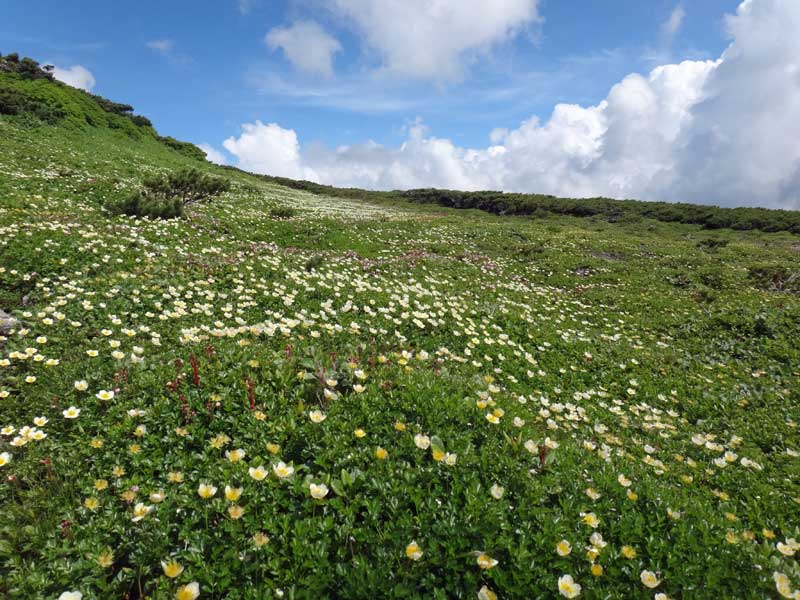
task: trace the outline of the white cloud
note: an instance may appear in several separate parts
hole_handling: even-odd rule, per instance
[[[145,45],[147,48],[162,56],[171,64],[177,66],[184,66],[192,62],[192,58],[187,54],[182,52],[176,51],[177,44],[171,39],[164,38],[148,41]]]
[[[147,42],[146,45],[148,48],[166,56],[173,50],[174,46],[174,41],[167,39],[160,39]]]
[[[223,165],[227,164],[227,160],[223,153],[218,150],[209,144],[203,143],[197,146],[205,153],[206,157],[210,162],[218,164]]]
[[[673,10],[668,18],[662,25],[662,31],[665,37],[671,40],[673,38],[678,34],[682,26],[686,13],[684,9],[681,5],[677,5]]]
[[[265,37],[265,42],[272,50],[281,49],[286,57],[295,68],[308,73],[331,77],[333,73],[333,59],[335,54],[341,51],[342,47],[338,40],[329,34],[317,23],[313,21],[299,21],[288,27],[277,27],[270,30]]]
[[[252,8],[255,0],[238,0],[238,9],[241,14],[248,14]]]
[[[81,65],[74,65],[68,68],[61,68],[54,65],[53,74],[56,79],[71,86],[87,91],[91,91],[95,85],[96,81],[92,73],[85,67]]]
[[[460,78],[469,60],[510,39],[526,27],[538,22],[537,0],[456,0],[332,0],[328,5],[334,13],[352,23],[368,47],[379,52],[381,66],[393,74],[408,78],[443,82]]]
[[[300,147],[294,130],[283,129],[275,123],[265,124],[257,120],[254,124],[242,124],[242,134],[237,138],[231,137],[223,142],[224,148],[237,158],[237,166],[243,169],[257,173],[304,179],[317,179],[312,172],[301,165]]]
[[[340,185],[385,189],[435,186],[464,189],[498,189],[583,197],[601,195],[614,197],[800,209],[800,61],[800,3],[786,0],[745,0],[726,22],[733,41],[717,61],[688,61],[656,67],[648,75],[631,74],[613,87],[602,102],[590,107],[559,103],[545,122],[533,116],[512,130],[494,129],[487,148],[469,149],[429,134],[419,121],[411,125],[406,141],[395,149],[371,142],[331,149],[314,143],[301,151],[295,131],[274,125],[246,124],[240,138],[226,140],[225,147],[238,158],[241,168]]]

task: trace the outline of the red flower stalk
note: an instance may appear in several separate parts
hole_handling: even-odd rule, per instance
[[[251,378],[247,378],[246,381],[248,389],[249,406],[251,411],[256,409],[255,401],[254,384]]]
[[[191,366],[192,366],[193,382],[195,386],[199,386],[199,381],[198,362],[196,357],[193,353],[190,358]]]

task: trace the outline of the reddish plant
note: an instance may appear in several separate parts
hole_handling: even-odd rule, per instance
[[[251,378],[247,378],[246,381],[248,391],[249,405],[250,411],[255,410],[256,407],[255,400],[254,383]]]
[[[193,353],[190,358],[192,369],[193,383],[195,386],[199,386],[199,379],[198,362],[196,357]]]

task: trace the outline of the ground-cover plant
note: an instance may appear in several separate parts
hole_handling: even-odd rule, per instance
[[[0,306],[20,321],[0,342],[0,597],[56,599],[68,591],[86,598],[613,598],[791,598],[800,585],[797,561],[800,501],[800,297],[771,283],[776,266],[797,264],[797,236],[718,230],[711,246],[699,226],[653,221],[615,223],[547,213],[531,220],[387,199],[378,202],[313,195],[230,170],[205,165],[150,138],[136,139],[110,128],[31,127],[18,116],[0,117]],[[138,189],[146,178],[193,167],[231,180],[230,191],[194,207],[190,219],[156,220],[107,215],[102,205]]]

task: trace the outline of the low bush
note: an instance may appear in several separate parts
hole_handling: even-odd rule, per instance
[[[59,107],[40,99],[31,96],[21,91],[14,89],[5,89],[0,89],[0,114],[9,115],[17,115],[30,114],[47,123],[54,124],[64,116],[64,112]]]
[[[276,207],[271,209],[270,210],[270,216],[275,219],[288,219],[293,217],[297,215],[297,211],[290,207]]]
[[[124,198],[107,203],[106,208],[113,214],[125,214],[130,216],[168,219],[182,216],[186,207],[200,202],[229,190],[230,186],[229,180],[204,174],[196,169],[183,169],[183,170],[145,180],[143,187]]]

